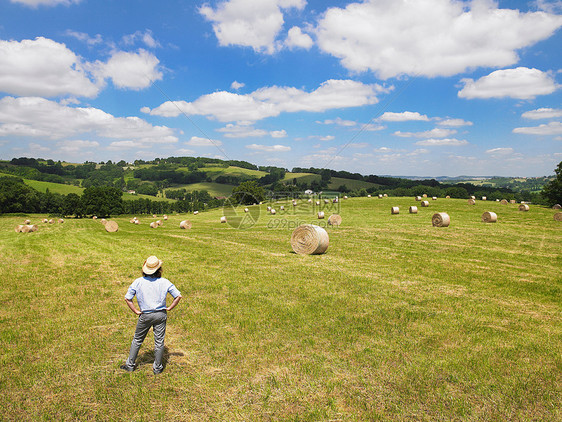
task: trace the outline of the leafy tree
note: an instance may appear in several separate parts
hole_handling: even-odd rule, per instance
[[[265,200],[266,194],[264,188],[258,185],[257,181],[254,180],[250,181],[243,182],[232,190],[232,199],[235,203],[246,204],[248,205]]]
[[[548,205],[551,206],[555,204],[562,204],[562,160],[558,165],[556,169],[554,170],[556,175],[555,179],[551,181],[545,185],[542,192],[542,196],[545,198]]]
[[[96,215],[100,217],[108,217],[112,214],[121,214],[123,211],[122,191],[113,187],[102,186],[98,187],[92,187],[85,189],[82,195],[82,204],[86,215]]]
[[[32,188],[24,184],[23,180],[12,177],[0,178],[0,213],[27,212],[35,212],[39,211],[40,203],[40,194]]]

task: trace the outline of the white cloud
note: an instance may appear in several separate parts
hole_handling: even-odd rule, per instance
[[[261,129],[257,129],[252,126],[244,125],[239,125],[229,124],[225,127],[217,130],[218,132],[226,134],[224,136],[228,138],[236,138],[259,137],[264,137],[269,133],[266,131]]]
[[[335,7],[328,9],[320,20],[316,29],[317,43],[320,49],[340,59],[343,66],[354,71],[372,71],[384,79],[404,74],[433,77],[454,75],[476,67],[503,67],[515,64],[518,60],[517,50],[534,44],[551,36],[562,24],[562,16],[541,12],[522,13],[517,10],[498,8],[496,2],[484,0],[465,2],[450,0],[367,0],[361,3],[350,3],[344,9]]]
[[[396,136],[403,137],[428,138],[444,138],[452,135],[458,132],[452,129],[439,128],[435,128],[429,131],[419,132],[405,132],[397,131],[393,134]]]
[[[284,130],[281,130],[277,131],[271,131],[270,134],[272,138],[283,138],[287,137],[287,132]]]
[[[86,33],[76,31],[68,30],[66,32],[65,30],[65,35],[72,37],[80,41],[84,42],[88,45],[91,46],[99,44],[103,42],[103,37],[99,34],[97,34],[93,37]]]
[[[562,122],[558,122],[554,121],[547,124],[542,124],[536,127],[521,127],[513,129],[513,133],[525,134],[536,135],[562,135]]]
[[[385,126],[368,123],[366,124],[361,125],[360,130],[363,131],[378,131],[382,130],[386,128]]]
[[[145,145],[160,144],[170,144],[178,141],[172,129],[165,126],[153,126],[147,122],[137,117],[116,117],[101,110],[91,107],[69,107],[43,98],[33,97],[5,97],[0,100],[0,136],[23,137],[32,137],[62,141],[69,138],[87,134],[101,138],[125,140]]]
[[[156,48],[161,47],[160,43],[154,38],[151,30],[148,29],[143,32],[141,31],[136,31],[135,33],[123,36],[122,40],[125,45],[133,45],[139,41],[143,43],[149,48]]]
[[[462,119],[458,118],[454,119],[447,119],[438,121],[437,123],[439,126],[456,127],[468,126],[472,126],[474,124],[470,121],[466,121]]]
[[[346,127],[351,127],[356,125],[357,123],[354,121],[346,120],[342,119],[339,117],[335,118],[337,119],[327,119],[322,122],[318,121],[317,123],[330,125],[333,124]]]
[[[99,148],[100,146],[99,142],[95,141],[81,140],[65,140],[56,143],[56,147],[57,146],[61,152],[72,154],[78,154],[84,152],[85,149]]]
[[[505,147],[507,148],[495,148],[487,150],[486,151],[487,154],[496,155],[509,155],[513,154],[514,150],[514,149],[510,147]]]
[[[235,81],[233,81],[231,85],[231,89],[238,90],[243,87],[246,86],[244,85],[246,84]]]
[[[534,2],[539,10],[543,10],[549,13],[558,13],[562,12],[562,0],[536,0]]]
[[[120,51],[114,52],[109,60],[105,63],[98,61],[93,65],[93,72],[105,78],[111,78],[115,86],[119,88],[126,88],[138,90],[150,86],[154,80],[162,80],[162,74],[158,68],[159,60],[152,54],[140,48],[137,52],[128,52]]]
[[[222,142],[218,140],[212,140],[207,138],[203,138],[194,136],[188,141],[184,143],[191,146],[207,147],[210,146],[222,146]]]
[[[284,21],[282,9],[295,8],[299,10],[303,9],[306,4],[306,0],[229,0],[221,3],[214,9],[207,5],[201,7],[199,11],[205,18],[213,23],[213,30],[221,46],[239,45],[253,48],[257,52],[272,54],[279,49],[279,44],[276,40],[283,27]]]
[[[307,138],[309,139],[316,139],[322,141],[330,141],[335,139],[335,136],[330,135],[322,136],[316,135],[312,135]]]
[[[421,115],[420,113],[416,112],[405,111],[405,112],[398,113],[390,112],[386,112],[377,119],[383,121],[399,122],[408,121],[429,121],[428,117],[425,115]]]
[[[261,151],[266,152],[287,152],[291,150],[291,147],[282,145],[273,145],[271,146],[267,145],[249,144],[251,145],[246,145],[246,148],[253,150]]]
[[[419,141],[415,143],[416,145],[425,146],[459,146],[466,145],[469,143],[465,140],[460,140],[453,138],[446,138],[444,139],[429,139],[421,141]]]
[[[179,156],[192,155],[196,153],[196,151],[189,149],[183,148],[179,148],[181,149],[174,150],[174,154],[178,155]],[[222,156],[221,158],[223,158]]]
[[[464,86],[462,90],[458,92],[458,97],[463,98],[471,99],[478,98],[482,99],[509,97],[519,99],[532,99],[539,95],[547,95],[556,91],[558,87],[552,76],[537,69],[532,69],[524,67],[520,67],[513,69],[497,70],[475,81],[472,79],[461,79]]]
[[[34,40],[10,41],[0,40],[0,91],[19,96],[35,95],[49,97],[54,97],[64,95],[74,95],[84,97],[95,97],[98,92],[98,88],[85,71],[84,66],[80,58],[64,45],[43,37],[39,37]]]
[[[308,50],[312,47],[313,43],[312,39],[309,35],[302,32],[300,28],[295,26],[288,31],[288,35],[286,40],[285,45],[290,48],[297,48],[295,47],[302,48]]]
[[[539,109],[528,111],[522,114],[522,117],[528,119],[532,119],[536,120],[541,119],[545,119],[558,118],[562,117],[562,109],[543,108],[539,108]]]
[[[332,109],[340,109],[378,103],[377,94],[387,92],[393,88],[385,88],[377,84],[367,85],[351,80],[328,80],[320,85],[316,90],[309,92],[291,87],[283,87],[273,86],[259,89],[249,94],[244,95],[222,91],[204,95],[192,102],[180,101],[173,102],[168,101],[151,110],[149,114],[170,117],[174,117],[180,114],[180,109],[187,115],[203,115],[223,122],[236,121],[255,121],[270,117],[274,117],[283,112],[320,112]],[[148,112],[148,108],[143,107],[142,112]]]
[[[73,4],[77,4],[81,2],[81,0],[11,0],[12,3],[20,3],[30,7],[47,6],[55,6],[60,5],[69,6]]]

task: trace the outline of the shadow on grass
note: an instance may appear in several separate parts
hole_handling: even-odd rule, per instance
[[[144,352],[137,357],[136,363],[137,369],[145,365],[152,365],[154,361],[155,356],[154,349],[148,350]],[[167,346],[164,346],[164,352],[162,362],[164,369],[165,369],[170,358],[170,356],[184,356],[184,354],[180,352],[170,352]]]

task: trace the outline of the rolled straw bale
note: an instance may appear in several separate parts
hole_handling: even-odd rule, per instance
[[[319,206],[320,205],[320,201],[316,201],[316,205]]]
[[[280,210],[284,210],[284,206],[282,204],[280,207]]]
[[[487,199],[487,197],[486,196],[482,196],[481,200],[482,198],[482,201],[486,201]]]
[[[383,195],[381,194],[378,195],[379,198],[383,198]]]
[[[475,203],[476,203],[474,199],[468,199],[468,205],[475,205]]]
[[[25,233],[31,232],[30,231],[30,226],[28,225],[22,225],[20,232]]]
[[[188,220],[184,220],[182,221],[181,221],[179,226],[180,226],[181,229],[191,229],[192,225],[192,223]]]
[[[293,206],[296,206],[297,205],[297,201],[293,200],[292,203]]]
[[[138,224],[136,225],[140,224],[140,221],[138,220],[136,220],[135,219],[134,224]]]
[[[427,194],[423,194],[422,196],[423,198],[427,198]]]
[[[419,196],[416,196],[415,199],[416,201],[420,201],[423,199]]]
[[[34,224],[33,225],[29,225],[30,229],[30,232],[34,232],[38,230],[38,226]]]
[[[168,217],[167,215],[164,215],[163,218],[165,221],[169,218]]]
[[[107,224],[107,220],[106,219],[102,219],[100,220],[101,224],[105,226]]]
[[[337,226],[341,225],[342,219],[342,218],[340,215],[336,214],[332,214],[328,219],[328,224],[333,226]]]
[[[49,219],[48,224],[53,224],[54,222],[54,220],[53,219]]]
[[[562,212],[557,212],[559,213],[555,213],[553,217],[555,221],[562,221]]]
[[[432,216],[432,225],[435,227],[448,227],[450,223],[450,218],[448,214],[443,212],[441,213],[437,213]]]
[[[371,198],[371,195],[369,194],[366,196],[369,198]]]
[[[157,218],[157,215],[155,214],[153,214],[153,218]]]
[[[421,204],[422,207],[429,207],[429,202],[427,201],[422,201]]]
[[[250,211],[249,210],[248,208],[244,208],[244,212],[246,213]]]
[[[317,218],[320,219],[324,219],[324,215],[325,216],[323,211],[319,211],[317,215]]]
[[[107,221],[105,225],[105,229],[106,231],[111,233],[119,231],[118,230],[118,223],[114,221]]]
[[[506,199],[502,199],[501,202],[501,204],[506,205],[504,204],[508,204],[508,201]]]
[[[63,222],[64,224],[64,219],[60,218],[58,221],[58,223],[62,224]]]
[[[554,209],[562,209],[562,206],[560,204],[556,204],[551,208]]]
[[[496,202],[499,202],[501,200],[497,199],[496,198]]]
[[[161,220],[157,220],[156,223],[157,224],[159,225],[157,226],[163,226],[163,222]]]
[[[435,197],[432,197],[432,200],[435,200],[433,201],[437,200],[437,197],[433,196]]]
[[[151,222],[150,225],[151,228],[156,228],[160,226],[155,222]]]
[[[399,214],[399,207],[392,207],[391,210],[391,214]]]
[[[383,197],[388,197],[388,194],[384,194]]]
[[[136,220],[134,218],[129,221],[131,222],[129,223],[134,224]]]
[[[270,212],[272,208],[271,206],[268,206],[267,209],[268,212]]]
[[[410,206],[409,209],[409,213],[412,214],[416,214],[418,213],[418,209],[417,206]]]
[[[23,227],[23,225],[19,225],[15,227],[15,232],[17,233],[21,232],[21,231]]]
[[[327,204],[330,202],[328,199],[324,199],[324,203]]]
[[[515,204],[516,202],[517,201],[513,199],[511,200],[510,201],[511,204]]]
[[[293,231],[290,242],[294,252],[298,254],[305,254],[309,255],[314,254],[323,254],[327,249],[329,245],[329,236],[325,229],[315,225],[310,224],[306,224],[298,227]]]
[[[200,212],[198,211],[194,211],[193,214],[196,215]]]
[[[482,215],[482,221],[486,223],[492,223],[497,221],[497,214],[493,212],[484,212]]]
[[[48,223],[48,219],[43,219],[42,222],[44,223]]]
[[[444,198],[446,199],[450,199],[450,196],[448,195]]]
[[[348,199],[348,196],[344,196],[343,199],[346,200]]]
[[[525,204],[520,204],[519,207],[519,211],[529,211],[529,205]]]
[[[92,219],[95,220],[97,219],[97,216],[93,216]]]
[[[221,216],[220,221],[220,223],[226,223],[227,221],[227,220],[226,216]]]
[[[272,208],[270,211],[271,215],[275,215],[276,214],[276,210]]]
[[[332,202],[334,203],[338,203],[339,201],[338,197],[337,197],[335,198],[334,198]]]
[[[312,203],[312,199],[309,198],[307,202],[310,203]]]
[[[477,198],[474,196],[472,196],[469,198],[474,200]]]
[[[26,220],[25,220],[23,224],[26,225],[28,225],[32,222],[28,219]]]

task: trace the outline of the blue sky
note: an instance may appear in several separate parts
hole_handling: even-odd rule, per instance
[[[562,0],[537,0],[533,1],[373,0],[367,1],[303,0],[140,1],[130,2],[79,0],[0,0],[0,158],[37,157],[74,162],[147,159],[172,156],[205,156],[287,167],[322,167],[371,174],[438,176],[472,175],[535,176],[549,175],[562,159]]]

